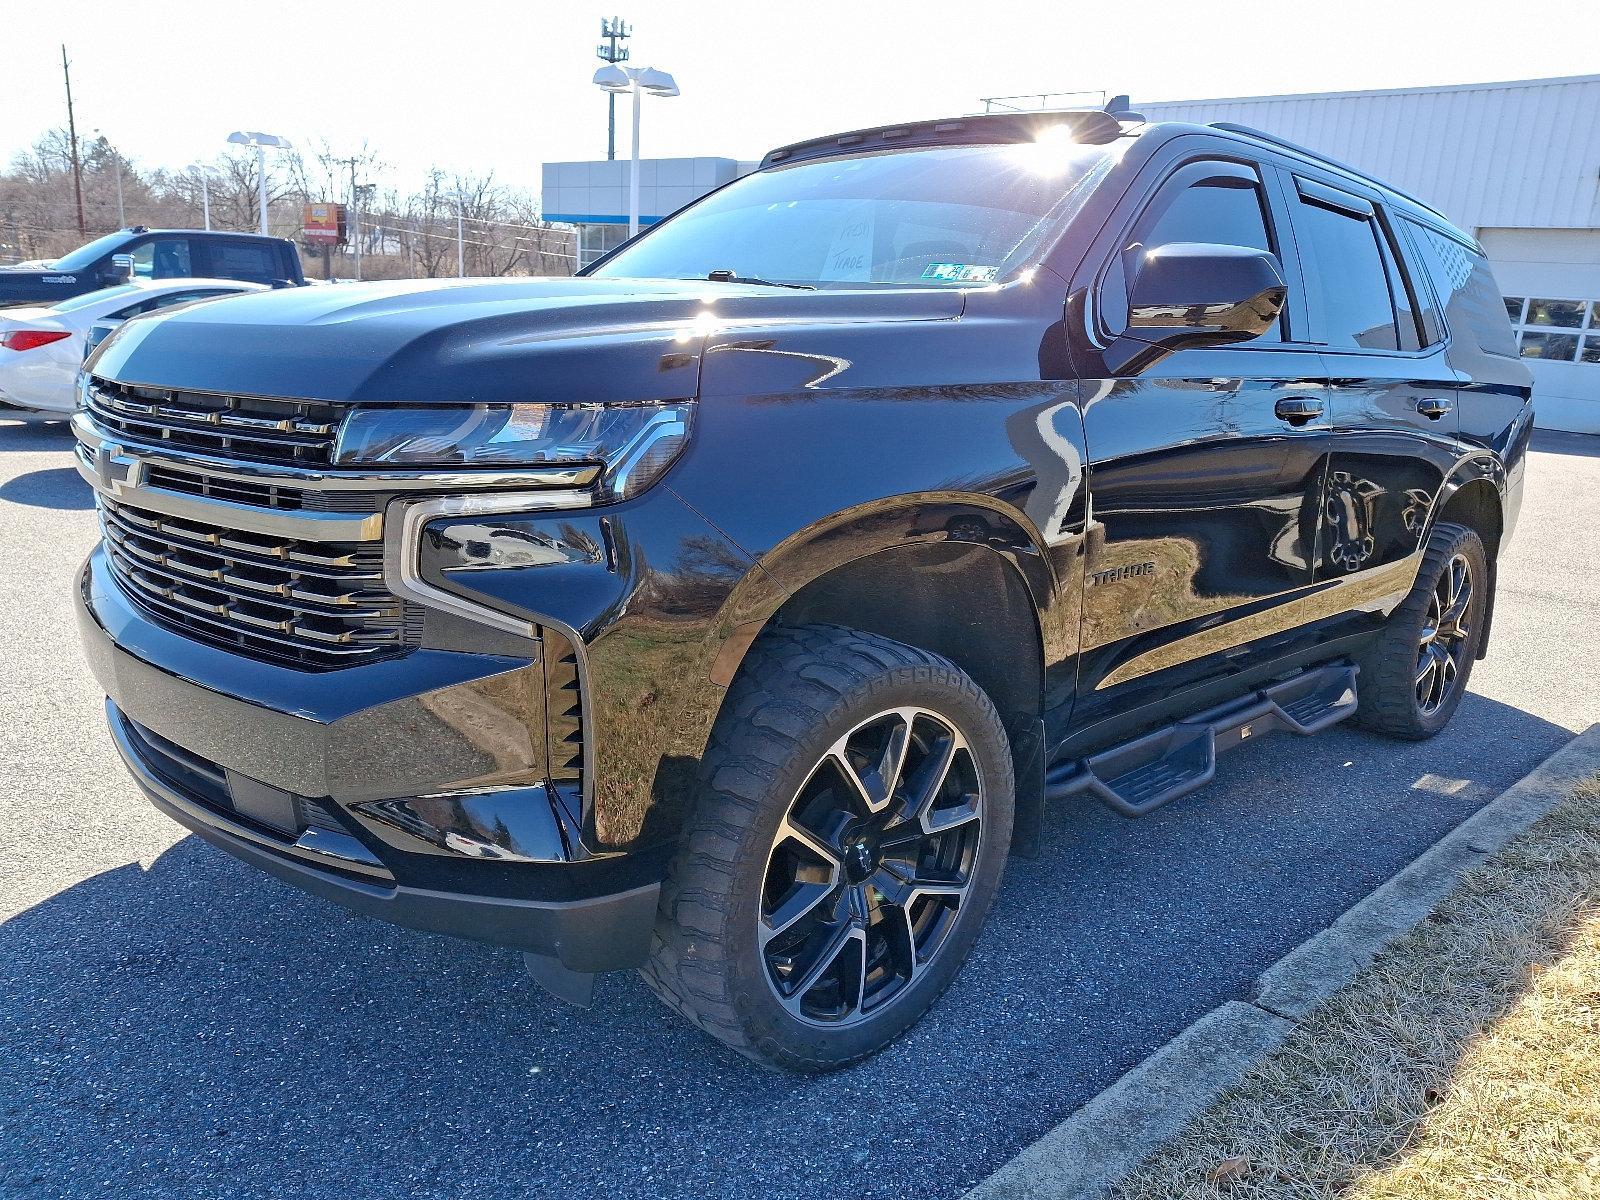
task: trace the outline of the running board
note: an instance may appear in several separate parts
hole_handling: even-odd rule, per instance
[[[1336,664],[1313,669],[1097,754],[1056,764],[1046,774],[1046,798],[1053,800],[1087,790],[1119,813],[1138,818],[1209,783],[1215,776],[1217,755],[1249,739],[1280,729],[1303,735],[1312,735],[1352,715],[1357,710],[1356,666]]]

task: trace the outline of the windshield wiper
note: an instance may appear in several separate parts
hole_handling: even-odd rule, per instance
[[[753,276],[741,276],[731,270],[719,269],[708,272],[706,277],[709,281],[778,287],[801,290],[817,290],[814,285],[789,282],[776,282]]]

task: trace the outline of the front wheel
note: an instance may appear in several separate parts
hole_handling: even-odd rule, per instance
[[[729,694],[702,767],[703,791],[666,884],[646,978],[668,1004],[721,1040],[764,1065],[807,1071],[836,1069],[881,1049],[921,1017],[953,980],[979,931],[1000,881],[1010,840],[1013,803],[1012,764],[1005,730],[988,696],[948,659],[887,639],[829,625],[776,630],[756,643]]]
[[[1478,533],[1462,525],[1441,522],[1432,532],[1413,588],[1361,661],[1358,720],[1367,728],[1399,738],[1418,740],[1433,736],[1448,723],[1464,693],[1481,641],[1490,581],[1486,552]]]

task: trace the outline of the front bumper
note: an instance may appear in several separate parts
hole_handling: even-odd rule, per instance
[[[585,850],[559,793],[536,777],[544,758],[531,747],[520,753],[514,733],[536,718],[519,706],[537,702],[542,664],[534,658],[421,650],[398,662],[381,662],[320,675],[253,662],[192,642],[144,617],[113,580],[98,548],[82,569],[76,609],[85,656],[105,692],[112,736],[133,777],[155,806],[209,842],[295,886],[365,914],[415,928],[505,945],[556,959],[571,971],[593,972],[639,966],[646,960],[666,851],[595,855]],[[293,814],[322,813],[312,825]]]

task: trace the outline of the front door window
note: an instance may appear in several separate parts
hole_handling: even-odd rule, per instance
[[[156,237],[141,243],[132,251],[135,277],[149,279],[184,278],[193,276],[190,244],[188,238]]]

